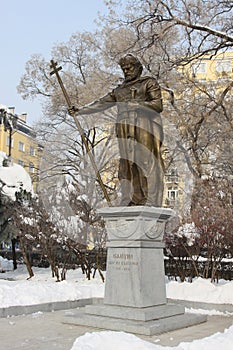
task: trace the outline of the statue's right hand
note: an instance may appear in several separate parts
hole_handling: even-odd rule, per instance
[[[68,108],[68,111],[69,115],[74,116],[79,110],[77,107],[73,106],[72,106]]]

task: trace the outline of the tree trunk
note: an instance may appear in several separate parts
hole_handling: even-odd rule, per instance
[[[194,260],[192,255],[188,248],[185,246],[186,245],[182,243],[182,247],[183,246],[191,261],[197,278],[198,276],[199,278],[199,273],[197,268],[196,261]]]
[[[56,265],[53,260],[54,259],[52,259],[48,257],[48,261],[49,260],[52,272],[52,277],[56,277],[57,281],[56,279],[56,282],[60,282],[59,268]]]
[[[13,267],[15,271],[17,268],[16,252],[15,247],[17,241],[14,237],[11,242],[12,244],[12,251]]]
[[[22,237],[20,237],[19,242],[20,242],[20,246],[24,262],[27,268],[29,274],[29,278],[28,279],[32,278],[34,275],[32,268],[28,259],[27,256],[23,242]]]

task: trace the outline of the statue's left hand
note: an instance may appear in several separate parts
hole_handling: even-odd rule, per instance
[[[72,106],[68,108],[68,111],[69,115],[74,116],[79,110],[77,107],[73,106]]]

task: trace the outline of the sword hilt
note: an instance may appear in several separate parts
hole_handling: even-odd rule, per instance
[[[133,88],[130,88],[131,92],[131,96],[132,100],[135,100],[137,89],[135,87],[131,87]]]

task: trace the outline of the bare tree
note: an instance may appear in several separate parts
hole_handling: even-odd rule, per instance
[[[233,43],[232,26],[232,17],[233,5],[232,1],[217,1],[181,0],[175,1],[171,0],[159,1],[143,0],[133,1],[129,0],[125,2],[123,7],[121,2],[115,3],[111,1],[105,1],[110,9],[109,16],[109,21],[116,27],[127,25],[135,31],[135,42],[142,42],[141,49],[148,50],[153,46],[160,47],[166,54],[167,60],[173,64],[185,64],[191,60],[202,56],[206,54],[213,55],[220,50],[231,48]],[[167,38],[174,34],[176,35],[172,50],[169,50],[167,44]]]
[[[226,257],[230,257],[232,253],[232,226],[233,224],[232,219],[233,215],[232,198],[232,180],[220,177],[222,178],[216,178],[208,179],[200,183],[194,194],[193,204],[191,213],[196,226],[199,230],[200,234],[199,241],[201,247],[206,250],[206,256],[207,260],[204,267],[203,277],[208,278],[210,277],[212,281],[217,277],[218,264]]]
[[[179,276],[183,282],[188,277],[191,281],[193,277],[198,277],[209,278],[213,281],[224,277],[224,259],[231,259],[233,251],[232,238],[232,224],[233,211],[232,200],[232,179],[220,177],[222,178],[211,177],[204,180],[199,179],[196,183],[196,186],[193,195],[191,214],[188,218],[183,218],[180,223],[176,222],[176,228],[171,232],[166,234],[166,251],[170,260],[170,274],[174,276]],[[175,266],[172,271],[171,266]]]

